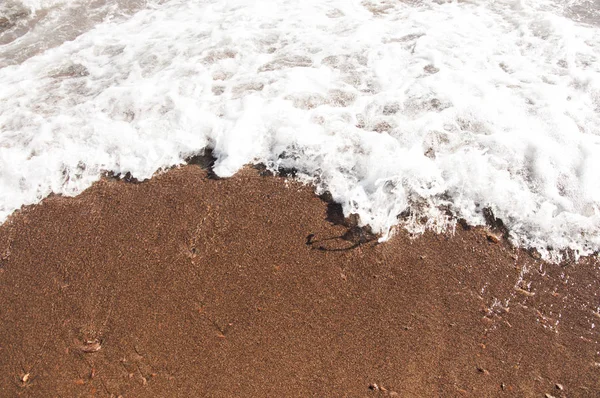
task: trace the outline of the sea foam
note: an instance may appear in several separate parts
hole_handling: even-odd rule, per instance
[[[67,195],[77,195],[108,171],[145,179],[209,147],[216,156],[215,173],[228,178],[247,163],[262,163],[271,169],[294,168],[304,180],[314,183],[318,191],[328,190],[348,213],[359,213],[361,221],[387,237],[400,222],[414,229],[424,226],[444,228],[450,214],[476,225],[484,223],[483,208],[489,208],[509,227],[511,239],[518,245],[536,248],[548,258],[556,258],[561,250],[570,249],[578,256],[600,250],[600,33],[593,7],[587,14],[585,2],[558,2],[538,0],[462,1],[375,1],[321,0],[256,2],[248,0],[214,1],[168,1],[156,2],[105,2],[99,17],[83,17],[60,42],[46,43],[52,26],[70,19],[74,9],[85,10],[92,2],[53,4],[53,22],[34,24],[0,48],[0,198],[0,221],[22,206],[38,202],[52,192]],[[126,3],[129,12],[116,13]]]

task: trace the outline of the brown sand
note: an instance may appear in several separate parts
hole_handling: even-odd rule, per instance
[[[546,264],[501,242],[491,242],[483,229],[457,229],[455,236],[429,234],[413,240],[404,232],[385,244],[366,243],[350,250],[353,242],[340,238],[349,228],[331,221],[339,221],[339,209],[318,199],[310,189],[277,177],[266,178],[249,169],[228,180],[210,180],[199,166],[192,165],[170,171],[140,185],[105,179],[76,198],[53,197],[20,212],[0,228],[0,397],[109,397],[298,397],[302,396],[333,397],[481,397],[512,396],[596,397],[600,395],[600,364],[598,327],[598,264],[591,261],[559,266]]]

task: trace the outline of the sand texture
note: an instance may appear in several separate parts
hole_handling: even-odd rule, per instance
[[[51,197],[36,206],[25,208],[0,227],[0,396],[5,397],[389,397],[545,397],[597,397],[600,393],[598,286],[600,275],[597,262],[584,260],[577,264],[550,265],[489,236],[485,229],[457,227],[456,233],[412,238],[404,231],[382,245],[343,220],[339,207],[316,197],[311,189],[280,177],[265,177],[248,168],[229,179],[211,179],[199,165],[190,165],[164,173],[142,184],[105,179],[75,198]]]

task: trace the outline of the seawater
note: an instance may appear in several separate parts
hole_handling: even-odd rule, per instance
[[[265,163],[270,169],[293,168],[320,192],[326,190],[350,212],[387,238],[400,225],[416,230],[451,227],[455,216],[475,225],[484,224],[483,209],[488,207],[508,226],[513,243],[538,249],[546,258],[557,259],[566,248],[577,256],[600,250],[600,1],[596,0],[436,0],[275,0],[267,2],[244,0],[6,0],[0,4],[0,222],[23,205],[36,203],[51,193],[77,195],[108,171],[145,179],[210,147],[217,158],[214,171],[225,178],[249,163]]]

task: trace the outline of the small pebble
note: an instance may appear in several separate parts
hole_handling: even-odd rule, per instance
[[[500,241],[500,238],[494,234],[488,233],[487,236],[487,238],[490,242],[497,243]]]
[[[98,351],[102,348],[102,342],[96,339],[95,340],[87,341],[81,346],[79,347],[82,352],[87,353],[94,353]]]

